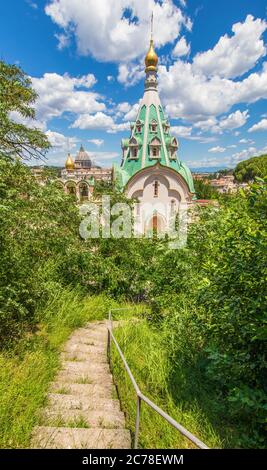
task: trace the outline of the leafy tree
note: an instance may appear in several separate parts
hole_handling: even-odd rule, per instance
[[[29,168],[16,160],[14,161],[0,157],[0,164],[0,277],[0,338],[2,344],[21,335],[25,329],[34,328],[37,321],[37,310],[39,305],[46,300],[51,289],[65,283],[63,278],[58,270],[59,258],[68,257],[68,250],[79,242],[78,230],[79,224],[78,212],[70,197],[66,196],[55,184],[39,185],[31,174]]]
[[[234,172],[235,179],[239,182],[246,182],[253,181],[257,177],[263,178],[267,176],[267,155],[263,155],[258,157],[253,157],[238,164],[235,169]]]
[[[240,193],[222,200],[219,209],[200,210],[198,222],[190,227],[187,249],[163,253],[156,257],[151,296],[157,318],[160,312],[165,331],[169,335],[168,346],[174,367],[180,368],[183,377],[188,370],[188,377],[198,377],[203,388],[208,388],[213,395],[213,404],[215,412],[223,420],[227,417],[240,432],[236,442],[238,446],[264,447],[264,421],[266,414],[266,376],[267,366],[266,347],[267,333],[266,300],[267,250],[266,243],[267,225],[266,221],[267,201],[267,190],[265,181],[259,181],[250,187],[249,193]],[[178,380],[176,386],[181,386]]]
[[[39,130],[35,128],[31,128],[24,124],[23,121],[35,118],[35,112],[33,105],[37,98],[37,93],[31,88],[31,81],[20,68],[14,65],[9,65],[0,60],[0,155],[5,155],[14,158],[19,157],[24,159],[39,158],[43,158],[50,145],[46,136]],[[11,113],[15,113],[22,122],[21,123],[15,122]]]

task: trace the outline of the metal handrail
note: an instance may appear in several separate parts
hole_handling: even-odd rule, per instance
[[[118,308],[109,310],[108,342],[108,354],[111,362],[111,340],[113,341],[131,381],[136,393],[137,398],[136,413],[135,431],[134,442],[134,449],[138,449],[140,420],[141,402],[144,401],[149,407],[155,411],[161,416],[175,428],[183,435],[196,445],[199,449],[209,449],[209,447],[180,424],[165,412],[152,401],[141,392],[139,386],[138,386],[129,366],[123,353],[113,333],[112,310],[121,310],[130,309],[130,306],[125,308]]]

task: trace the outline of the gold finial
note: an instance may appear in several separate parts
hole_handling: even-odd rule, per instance
[[[146,70],[145,68],[146,73],[150,71],[157,71],[158,57],[156,53],[154,48],[153,33],[153,24],[154,16],[153,18],[153,13],[152,11],[151,20],[151,31],[150,48],[146,56],[145,60]]]
[[[66,170],[70,171],[74,170],[74,162],[69,152],[68,155],[65,165]]]

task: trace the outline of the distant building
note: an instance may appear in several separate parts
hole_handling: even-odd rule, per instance
[[[210,175],[210,173],[196,173],[192,172],[192,175],[194,180],[203,181],[205,183],[209,182],[209,179],[208,179]]]
[[[102,168],[99,166],[94,166],[90,157],[81,144],[80,149],[74,161],[69,153],[64,168],[61,172],[61,176],[58,180],[58,184],[62,186],[65,192],[65,193],[75,195],[78,201],[90,200],[94,189],[95,182],[101,181],[110,182],[112,181],[112,168]]]
[[[214,179],[210,181],[210,185],[214,188],[220,193],[229,193],[234,192],[238,189],[238,185],[234,182],[234,176],[232,175],[226,175],[228,176],[224,176],[217,178],[219,179]]]

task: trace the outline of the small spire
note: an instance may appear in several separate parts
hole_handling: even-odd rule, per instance
[[[84,148],[82,144],[81,144],[80,148],[80,152],[84,152]]]
[[[146,70],[145,68],[146,73],[151,72],[155,72],[157,71],[158,57],[155,51],[154,46],[153,34],[154,30],[154,16],[152,11],[151,20],[151,32],[150,47],[145,59]]]
[[[151,41],[153,41],[153,33],[154,19],[154,15],[152,10],[151,19]]]

